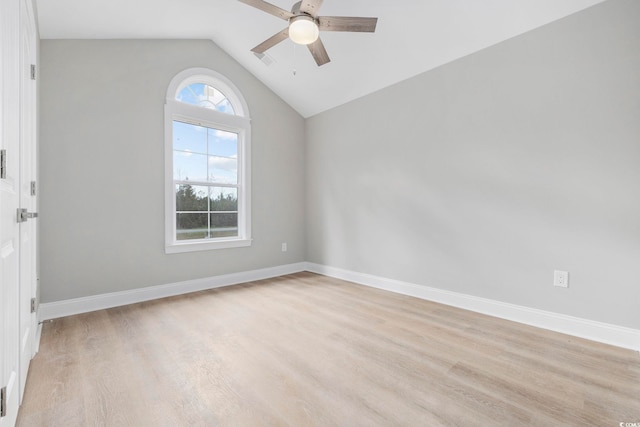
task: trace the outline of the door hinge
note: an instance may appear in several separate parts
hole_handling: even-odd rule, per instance
[[[32,80],[36,80],[36,65],[31,63],[30,74]]]
[[[30,186],[30,192],[31,196],[36,196],[36,181],[31,181]]]
[[[6,165],[7,161],[6,158],[7,156],[6,149],[1,149],[0,152],[0,178],[2,179],[6,179],[7,168]]]
[[[7,409],[7,405],[6,386],[1,388],[0,391],[0,417],[5,417],[6,415]]]
[[[37,308],[37,305],[36,298],[32,298],[30,303],[31,313],[35,313]]]

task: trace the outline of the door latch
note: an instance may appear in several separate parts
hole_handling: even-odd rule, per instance
[[[26,208],[18,208],[17,211],[17,222],[20,223],[25,222],[29,219],[38,217],[38,213],[32,212],[28,212]]]

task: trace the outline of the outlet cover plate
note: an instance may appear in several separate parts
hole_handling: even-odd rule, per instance
[[[553,285],[557,287],[569,288],[568,287],[569,283],[569,273],[566,271],[555,270],[554,273],[554,280]]]

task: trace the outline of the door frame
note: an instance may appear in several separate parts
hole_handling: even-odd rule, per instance
[[[0,417],[0,427],[13,427],[16,421],[18,410],[23,393],[29,363],[37,346],[37,314],[31,314],[31,298],[37,295],[37,251],[36,226],[22,227],[18,221],[17,211],[20,206],[33,210],[37,204],[35,196],[24,202],[30,206],[21,206],[20,195],[23,191],[22,185],[31,186],[27,176],[22,177],[23,161],[27,160],[31,177],[37,175],[37,83],[30,82],[30,64],[26,71],[24,65],[29,58],[35,64],[38,56],[38,39],[34,0],[1,0],[0,5],[0,98],[0,148],[6,149],[7,169],[7,179],[0,178],[0,353],[0,388],[6,388],[5,416]],[[25,230],[30,236],[30,264],[25,266],[33,277],[22,286],[21,279],[21,234]],[[21,317],[27,321],[23,323],[29,330],[25,343],[21,331]],[[22,158],[24,141],[28,141],[29,159]],[[23,57],[25,39],[29,44],[28,48],[30,58]],[[31,85],[29,99],[23,99],[28,84]],[[25,352],[21,370],[21,351]]]
[[[20,0],[20,149],[20,207],[30,212],[37,212],[37,197],[31,186],[31,182],[36,182],[37,168],[37,58],[37,33],[33,0]],[[35,354],[36,343],[37,317],[36,312],[37,304],[32,305],[32,299],[37,297],[37,241],[36,222],[33,218],[20,223],[20,246],[19,250],[20,276],[20,404],[24,395],[28,370],[31,360]]]

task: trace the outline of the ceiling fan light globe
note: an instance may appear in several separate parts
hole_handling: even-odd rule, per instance
[[[316,41],[319,36],[319,30],[318,26],[312,17],[306,16],[297,16],[292,18],[291,17],[289,28],[289,38],[295,43],[303,45],[307,45]]]

